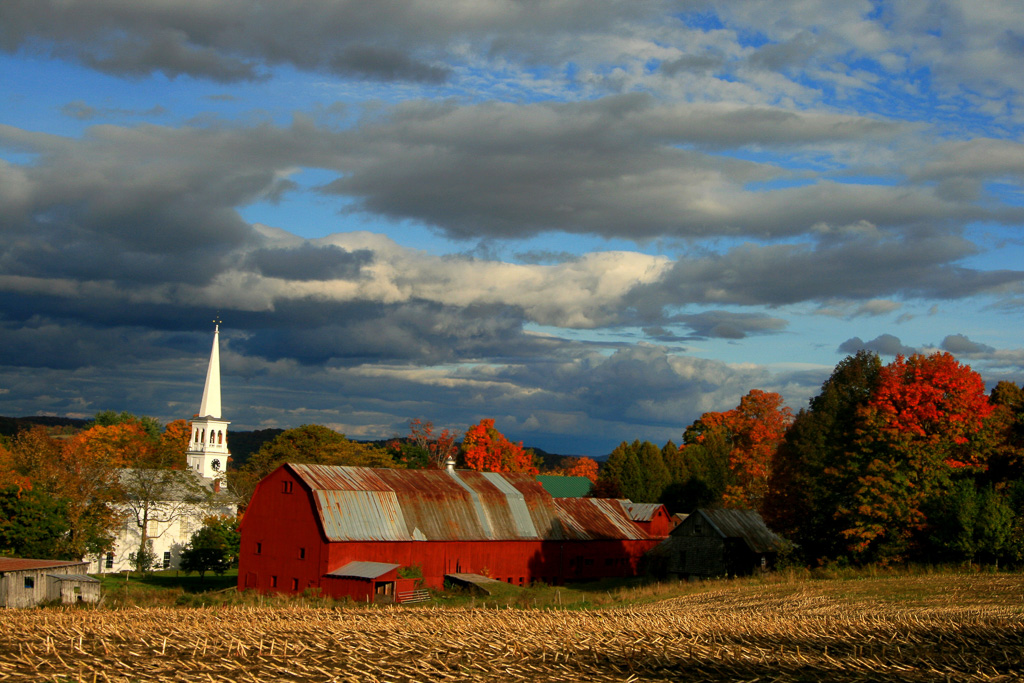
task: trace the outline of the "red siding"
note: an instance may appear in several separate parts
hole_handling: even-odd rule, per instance
[[[420,566],[425,587],[442,589],[445,573],[477,573],[522,586],[537,581],[558,584],[565,581],[636,575],[642,556],[657,543],[656,539],[545,540],[397,541],[350,541],[328,542],[321,529],[314,496],[286,466],[260,481],[241,524],[242,536],[238,584],[240,589],[299,593],[309,587],[320,588],[326,595],[358,597],[366,594],[372,582],[355,579],[342,579],[323,575],[353,561],[388,562],[405,567]]]

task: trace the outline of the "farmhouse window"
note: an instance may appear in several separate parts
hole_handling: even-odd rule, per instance
[[[163,554],[163,569],[169,569],[171,562],[171,552],[166,550]]]
[[[24,589],[34,589],[34,577],[26,576],[24,579]]]
[[[105,569],[112,569],[114,562],[114,552],[107,552],[105,560]]]

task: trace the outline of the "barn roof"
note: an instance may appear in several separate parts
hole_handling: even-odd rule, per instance
[[[67,561],[40,559],[0,557],[0,572],[45,569],[50,569],[59,567],[78,566],[86,566],[90,563],[79,561]]]
[[[369,579],[375,579],[383,575],[400,567],[398,564],[366,561],[354,561],[328,573],[327,576],[338,577],[351,577]]]
[[[524,540],[647,539],[646,535],[631,524],[620,505],[595,505],[593,499],[554,499],[533,477],[524,474],[479,472],[468,470],[407,470],[296,464],[286,464],[287,468],[311,490],[325,536],[331,541]],[[583,506],[562,506],[563,501],[586,501]]]
[[[634,503],[628,500],[619,501],[632,520],[636,522],[651,522],[655,514],[659,508],[664,507],[659,503]]]
[[[742,538],[754,553],[774,552],[779,550],[782,539],[768,528],[759,514],[753,510],[723,509],[699,509],[693,514],[699,514],[705,518],[722,538]]]

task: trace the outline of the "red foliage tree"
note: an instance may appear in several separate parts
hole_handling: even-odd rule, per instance
[[[880,371],[878,385],[860,415],[859,433],[854,450],[847,461],[830,469],[836,480],[853,479],[850,503],[839,508],[838,513],[847,523],[842,533],[849,541],[853,556],[883,562],[904,560],[927,525],[925,503],[949,490],[954,472],[983,469],[985,452],[974,444],[992,410],[980,376],[946,352],[927,355],[900,356]]]
[[[462,446],[464,460],[467,466],[478,471],[505,472],[521,472],[535,475],[539,471],[533,462],[533,453],[523,449],[522,442],[515,444],[508,441],[506,437],[495,429],[493,419],[483,419],[478,423],[467,430]]]

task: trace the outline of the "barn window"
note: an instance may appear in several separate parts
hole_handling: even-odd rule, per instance
[[[299,559],[305,559],[306,550],[304,547],[300,547],[299,550],[299,556],[298,554]]]
[[[24,579],[24,589],[34,589],[34,577],[26,576]]]
[[[283,484],[282,491],[286,494],[291,494],[293,491],[293,481],[289,480],[286,480],[282,482]]]
[[[256,542],[255,547],[255,554],[261,554],[262,550],[262,543],[260,542]]]
[[[293,592],[298,590],[299,582],[298,578],[293,578],[292,581],[292,588]]]
[[[702,520],[698,518],[695,520],[693,528],[695,535],[703,535],[703,529]]]
[[[273,574],[270,578],[270,587],[275,588],[277,587],[277,576]]]
[[[114,552],[107,552],[105,560],[105,569],[112,569],[114,561]]]

